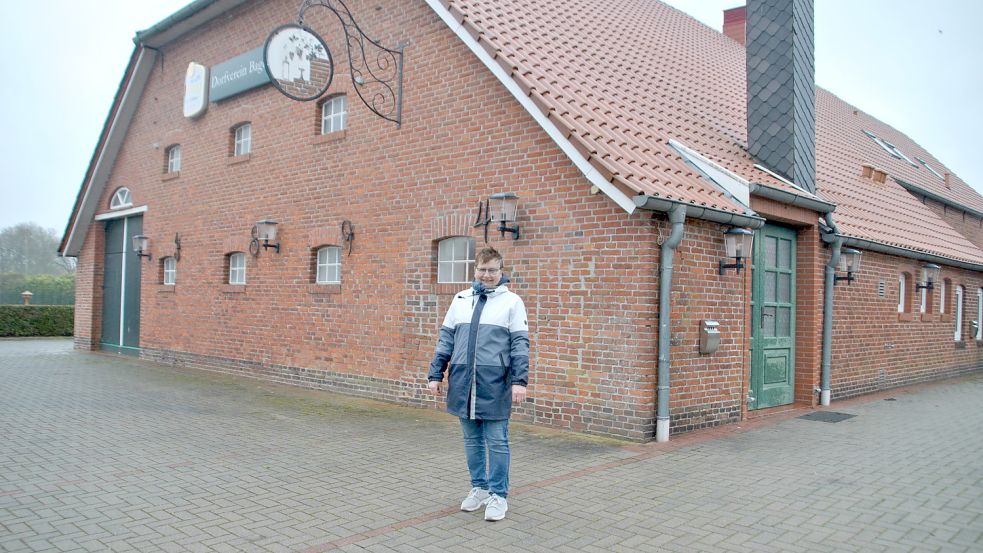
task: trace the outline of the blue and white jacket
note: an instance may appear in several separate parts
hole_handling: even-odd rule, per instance
[[[442,324],[434,358],[430,365],[428,376],[429,381],[442,381],[445,370],[449,369],[447,392],[447,412],[462,418],[485,420],[501,420],[509,418],[512,404],[511,388],[513,384],[527,386],[528,380],[529,346],[527,318],[523,300],[505,285],[509,280],[504,276],[496,288],[488,291],[476,281],[475,286],[456,295]]]

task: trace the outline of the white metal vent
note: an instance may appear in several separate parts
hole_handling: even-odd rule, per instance
[[[886,291],[886,285],[884,280],[880,280],[878,286],[878,293],[879,297],[885,297]]]

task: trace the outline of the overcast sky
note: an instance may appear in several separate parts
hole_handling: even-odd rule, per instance
[[[49,0],[43,3],[5,2],[3,8],[8,27],[0,37],[0,71],[7,79],[0,91],[3,131],[0,135],[0,228],[31,220],[62,234],[133,46],[134,32],[150,27],[187,4],[187,0]],[[977,190],[983,190],[983,172],[977,131],[983,128],[983,31],[983,0],[815,0],[817,84],[909,135]],[[670,4],[690,14],[714,29],[721,30],[723,9],[742,5],[740,0],[668,0]]]

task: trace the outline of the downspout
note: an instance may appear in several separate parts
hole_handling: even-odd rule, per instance
[[[835,272],[840,258],[844,237],[838,235],[838,229],[834,223],[832,213],[826,213],[825,217],[826,223],[830,228],[830,233],[833,237],[831,243],[832,248],[830,258],[825,268],[824,308],[823,321],[822,352],[821,373],[820,406],[829,406],[831,398],[831,355],[833,314],[835,279]]]
[[[668,441],[670,428],[669,405],[670,377],[670,342],[671,294],[674,252],[683,238],[686,213],[686,206],[682,204],[673,204],[668,213],[670,222],[672,226],[669,238],[661,246],[660,264],[659,343],[657,397],[656,442],[661,443]]]

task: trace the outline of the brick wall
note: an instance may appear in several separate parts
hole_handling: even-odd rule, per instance
[[[438,408],[425,389],[426,372],[442,319],[454,293],[468,285],[436,285],[437,240],[465,234],[483,243],[483,229],[472,227],[477,202],[498,191],[519,194],[521,240],[489,232],[489,242],[503,252],[513,288],[526,300],[531,339],[530,401],[516,408],[517,418],[555,427],[642,440],[654,434],[657,358],[659,246],[670,230],[664,216],[639,211],[630,216],[599,194],[509,94],[422,2],[384,1],[349,3],[362,28],[384,45],[407,44],[402,129],[370,113],[353,92],[335,15],[322,9],[309,10],[305,23],[322,33],[335,57],[336,75],[329,94],[348,93],[347,130],[321,137],[317,102],[292,102],[268,85],[212,105],[195,121],[181,117],[184,71],[191,60],[210,67],[262,44],[270,30],[296,17],[295,1],[251,2],[162,50],[165,62],[154,69],[99,205],[103,213],[118,186],[130,188],[135,206],[147,205],[143,232],[152,238],[153,265],[142,263],[141,344],[145,356],[162,362]],[[749,273],[719,275],[716,268],[723,251],[720,225],[690,220],[677,254],[672,313],[671,425],[673,433],[740,420],[744,415],[749,369]],[[971,365],[975,342],[940,359],[926,354],[902,370],[889,366],[899,360],[900,346],[876,358],[845,361],[842,352],[865,351],[863,338],[854,342],[852,329],[869,324],[862,310],[847,309],[838,322],[833,393],[844,396],[869,390],[881,366],[895,372],[892,383]],[[800,224],[798,245],[797,404],[811,405],[818,378],[822,267],[826,255],[813,226]],[[78,347],[90,347],[99,340],[103,225],[93,223],[79,259],[76,323]],[[227,255],[247,249],[253,222],[268,218],[278,220],[281,249],[247,256],[247,285],[229,286]],[[315,248],[326,245],[342,246],[341,285],[313,285]],[[700,323],[705,319],[719,320],[724,339],[714,355],[698,354]],[[891,300],[873,300],[860,282],[837,290],[838,309],[854,301],[890,310]],[[232,128],[252,122],[252,153],[230,158]],[[175,287],[162,285],[161,259],[175,253],[174,234],[179,233],[182,246]],[[182,145],[181,173],[164,175],[166,148]],[[938,335],[917,334],[909,349],[943,334],[944,323],[927,323]],[[343,220],[352,222],[355,232],[351,255],[340,231]],[[864,276],[878,266],[865,255]],[[775,208],[794,220],[789,208]]]
[[[955,294],[951,293],[946,315],[939,315],[940,288],[932,290],[930,313],[919,314],[920,296],[915,289],[915,281],[920,273],[921,263],[915,261],[872,252],[864,252],[862,266],[857,280],[848,286],[843,283],[837,284],[834,311],[832,374],[832,394],[834,400],[979,369],[983,360],[983,345],[973,338],[970,321],[977,319],[978,302],[976,292],[983,283],[980,274],[944,266],[940,279],[949,279],[953,286],[961,284],[965,288],[963,333],[964,339],[960,342],[954,341],[954,310]],[[898,313],[899,293],[898,276],[902,271],[912,275],[907,287],[910,300],[910,313]],[[880,281],[884,281],[885,295],[881,297],[878,290]]]
[[[961,234],[979,247],[983,248],[983,219],[977,216],[956,208],[949,206],[928,198],[921,197],[922,202],[940,216],[951,226]]]

